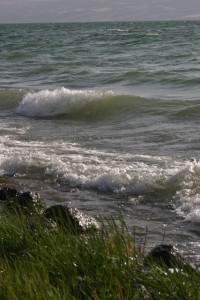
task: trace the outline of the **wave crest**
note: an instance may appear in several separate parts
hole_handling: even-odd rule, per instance
[[[52,90],[44,90],[34,93],[27,93],[23,98],[20,104],[16,109],[16,113],[19,114],[32,117],[50,117],[60,115],[77,113],[88,107],[92,104],[96,104],[101,101],[114,94],[112,91],[105,91],[83,90],[70,90],[63,87],[58,89]]]

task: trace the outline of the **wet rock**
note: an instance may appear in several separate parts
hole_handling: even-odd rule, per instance
[[[88,216],[77,209],[73,208],[69,208],[68,206],[60,205],[55,205],[46,209],[45,213],[45,217],[51,219],[61,226],[63,226],[73,232],[80,231],[84,232],[85,231],[89,229],[98,229],[100,228],[100,224],[92,217]]]
[[[33,213],[42,214],[44,211],[44,205],[38,193],[33,193],[29,191],[28,192],[24,192],[18,195],[19,196],[15,199],[14,204],[22,208],[23,212],[26,211],[32,214]]]
[[[19,193],[18,192],[15,188],[3,187],[4,188],[0,189],[0,200],[4,201],[8,201],[12,199],[12,198],[16,198],[17,197]]]
[[[38,194],[34,194],[28,191],[29,192],[24,192],[19,195],[17,201],[17,203],[21,206],[29,206],[38,201],[39,197],[39,195]]]
[[[79,210],[75,208],[69,208],[69,211],[73,217],[79,224],[82,229],[83,227],[83,230],[86,230],[90,228],[99,229],[101,227],[99,222],[94,218],[85,214]]]
[[[75,221],[69,212],[69,210],[67,206],[59,205],[55,205],[50,207],[45,210],[45,217],[54,221],[60,225],[69,226],[76,228],[79,228],[79,224]]]
[[[42,214],[44,211],[44,205],[42,201],[37,193],[27,192],[20,193],[16,190],[14,189],[6,188],[6,190],[3,189],[2,193],[2,197],[4,196],[3,192],[7,192],[6,193],[5,199],[6,201],[4,206],[13,212],[14,212],[32,215],[33,214]]]
[[[183,264],[183,260],[180,255],[174,247],[174,246],[171,245],[161,244],[152,249],[146,257],[145,260],[145,264],[147,265],[152,262],[159,264],[161,266],[165,266],[169,268],[171,268],[182,265]]]

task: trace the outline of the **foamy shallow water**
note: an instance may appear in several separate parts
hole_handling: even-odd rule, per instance
[[[84,148],[80,144],[64,142],[35,142],[14,141],[7,136],[4,141],[0,156],[0,165],[2,174],[26,176],[30,173],[34,176],[38,176],[42,179],[46,179],[51,178],[52,181],[57,180],[64,186],[71,188],[77,188],[83,190],[95,190],[104,193],[108,193],[130,197],[138,197],[137,203],[147,197],[154,199],[161,198],[160,201],[172,204],[178,214],[188,220],[196,223],[200,223],[199,198],[199,180],[200,164],[194,161],[177,159],[170,157],[154,157],[146,155],[135,155],[113,152],[109,152]]]
[[[69,139],[70,135],[64,136],[63,127],[72,134],[74,128],[69,128],[69,122],[61,122],[60,126],[54,126],[57,120],[51,119],[32,119],[16,115],[16,121],[2,123],[2,127],[8,133],[1,136],[0,166],[1,174],[8,174],[12,176],[25,188],[24,184],[41,193],[50,203],[66,201],[95,215],[115,216],[119,215],[121,210],[130,227],[137,227],[143,230],[145,227],[149,227],[152,236],[157,239],[165,233],[169,240],[174,242],[174,236],[179,232],[181,243],[185,241],[184,235],[190,236],[190,230],[197,232],[200,224],[199,197],[199,185],[200,163],[194,159],[165,155],[161,156],[129,153],[119,147],[118,151],[104,147],[91,147],[91,133],[95,129],[91,129],[89,136],[85,136],[83,141],[73,141],[74,137]],[[187,231],[181,234],[181,226]],[[19,123],[26,124],[22,129]],[[40,135],[38,138],[38,128],[40,128]],[[46,131],[48,135],[41,136]],[[58,133],[62,127],[62,134]]]

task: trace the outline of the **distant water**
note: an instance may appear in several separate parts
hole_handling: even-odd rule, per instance
[[[150,246],[162,242],[175,243],[180,250],[200,264],[200,138],[199,134],[200,124],[200,21],[180,22],[142,22],[43,24],[0,24],[0,173],[12,176],[22,189],[38,191],[46,200],[48,205],[55,203],[67,203],[85,211],[89,214],[117,218],[121,216],[125,219],[131,231],[148,232],[148,242]]]

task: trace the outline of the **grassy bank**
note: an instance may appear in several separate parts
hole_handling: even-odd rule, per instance
[[[34,299],[96,299],[173,299],[200,299],[200,290],[199,283],[200,275],[199,271],[186,268],[170,271],[165,267],[161,267],[153,263],[149,266],[144,266],[144,258],[140,248],[133,244],[132,240],[123,223],[120,230],[112,221],[98,232],[91,232],[87,234],[73,234],[64,228],[55,228],[48,229],[45,222],[30,219],[19,215],[8,216],[2,215],[0,221],[0,299]]]

